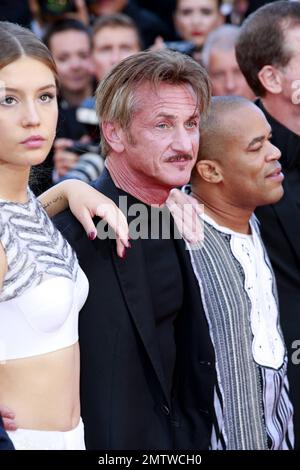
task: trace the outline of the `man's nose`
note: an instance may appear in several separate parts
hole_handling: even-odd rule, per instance
[[[75,70],[79,68],[81,68],[82,64],[82,60],[80,58],[74,57],[71,61],[70,66],[71,64],[71,69],[75,69]]]
[[[190,154],[192,150],[192,137],[190,134],[190,130],[188,130],[184,127],[177,127],[174,131],[172,146],[172,149],[175,151]]]
[[[112,65],[117,65],[121,60],[120,50],[118,49],[113,49],[112,53],[111,54],[111,61]]]
[[[279,160],[281,157],[281,152],[278,147],[275,146],[275,145],[270,142],[269,141],[270,148],[268,154],[268,160]]]

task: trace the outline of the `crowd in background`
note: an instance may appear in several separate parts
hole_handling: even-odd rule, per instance
[[[11,21],[30,28],[49,47],[57,65],[60,83],[59,108],[59,118],[54,146],[42,168],[37,168],[32,179],[32,187],[37,195],[57,182],[70,178],[76,178],[89,182],[97,178],[104,168],[104,161],[99,151],[99,133],[98,122],[95,112],[93,96],[97,85],[108,71],[118,62],[129,55],[148,48],[157,49],[167,47],[191,55],[206,67],[212,80],[214,95],[240,95],[251,99],[255,98],[238,67],[235,56],[234,48],[240,25],[245,17],[252,11],[266,2],[241,0],[223,2],[219,0],[163,0],[165,2],[141,0],[103,0],[52,2],[33,0],[26,1],[20,0],[7,1],[3,0],[0,4],[0,20]]]

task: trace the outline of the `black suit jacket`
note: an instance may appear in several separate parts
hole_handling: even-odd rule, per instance
[[[3,427],[3,424],[1,416],[0,417],[0,450],[14,450],[14,447],[11,441],[8,436]]]
[[[88,449],[204,449],[209,447],[213,414],[213,390],[215,381],[214,356],[197,283],[182,240],[176,241],[184,282],[184,306],[177,319],[175,328],[177,352],[173,396],[169,396],[163,371],[155,327],[154,316],[146,271],[143,261],[142,240],[133,240],[131,249],[127,249],[126,260],[117,257],[114,240],[98,240],[90,242],[82,229],[68,211],[56,218],[56,225],[73,246],[90,283],[90,292],[86,303],[80,315],[79,334],[81,357],[81,393],[82,415],[85,427],[86,444]],[[106,169],[94,186],[118,204],[118,192]]]
[[[284,195],[278,203],[258,208],[255,212],[261,223],[260,227],[262,236],[275,273],[277,283],[279,299],[281,324],[287,348],[289,361],[288,368],[288,374],[290,385],[291,398],[294,406],[294,419],[296,443],[296,448],[300,449],[300,336],[300,208],[297,203],[300,192],[300,137],[290,131],[270,116],[263,107],[260,101],[258,106],[264,111],[271,126],[273,134],[272,141],[282,152],[281,162],[285,176],[284,185]]]

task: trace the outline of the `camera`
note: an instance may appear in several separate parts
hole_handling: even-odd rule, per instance
[[[99,142],[98,144],[92,143],[83,143],[79,141],[75,141],[71,147],[66,148],[67,151],[75,153],[78,155],[81,155],[87,153],[99,153]]]
[[[75,141],[72,146],[67,148],[66,150],[75,153],[80,157],[78,161],[64,176],[54,182],[61,181],[65,179],[78,179],[89,183],[94,180],[100,175],[104,168],[104,160],[100,154],[99,149],[99,145],[92,143],[85,144],[78,141]]]
[[[99,125],[99,121],[97,117],[96,110],[96,105],[94,97],[87,97],[76,110],[76,120],[85,126],[88,135],[92,141],[99,141],[100,134]]]

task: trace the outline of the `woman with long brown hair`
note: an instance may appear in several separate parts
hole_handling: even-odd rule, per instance
[[[16,416],[18,429],[8,433],[16,449],[84,449],[83,426],[80,416],[79,377],[78,314],[86,299],[88,292],[88,280],[79,265],[74,251],[54,226],[39,201],[35,198],[28,185],[30,168],[44,161],[52,145],[55,134],[57,118],[56,93],[57,89],[55,64],[47,48],[28,30],[7,22],[0,22],[0,212],[0,402],[11,408]],[[116,214],[116,207],[107,197],[98,198]],[[118,232],[118,227],[105,210],[107,219]]]

